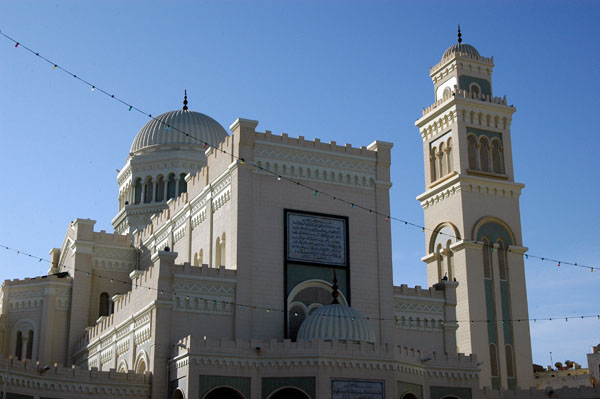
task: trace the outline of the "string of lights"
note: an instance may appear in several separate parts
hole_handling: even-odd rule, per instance
[[[429,228],[379,211],[336,196],[294,179],[280,174],[263,167],[257,163],[249,161],[247,162],[242,158],[221,148],[217,145],[213,145],[159,119],[151,114],[113,94],[80,77],[66,68],[43,56],[38,52],[23,44],[6,34],[0,30],[0,35],[14,43],[14,48],[22,48],[51,65],[53,69],[58,69],[81,82],[89,87],[91,91],[97,91],[126,106],[130,112],[134,110],[165,126],[166,130],[171,130],[182,134],[191,139],[198,141],[205,148],[210,147],[217,151],[230,156],[237,160],[241,165],[248,164],[260,170],[277,178],[278,181],[283,180],[301,187],[314,193],[314,196],[320,195],[345,204],[350,207],[366,211],[377,216],[384,217],[387,222],[396,221],[408,226],[419,229],[424,233],[428,231],[460,241],[468,242],[486,247],[487,246],[493,253],[494,247],[492,243],[488,244],[480,241],[457,237],[456,235]],[[546,262],[550,262],[555,264],[559,267],[565,265],[587,269],[593,272],[595,267],[594,266],[537,255],[517,253],[527,259],[531,258]],[[509,246],[507,251],[512,252]]]
[[[118,283],[125,284],[128,289],[139,288],[144,288],[165,294],[169,294],[175,297],[179,297],[189,301],[196,299],[199,301],[206,301],[215,305],[219,303],[239,309],[250,309],[264,311],[267,313],[276,312],[285,313],[284,309],[251,305],[241,303],[233,301],[218,301],[213,298],[206,298],[182,292],[178,293],[173,291],[155,288],[132,281],[121,280],[110,276],[105,276],[92,272],[86,271],[84,275],[88,278],[91,277],[108,280],[112,283]],[[583,319],[596,318],[600,321],[600,314],[594,315],[557,316],[549,317],[523,318],[495,320],[483,319],[459,320],[452,320],[440,321],[440,323],[468,323],[472,324],[479,323],[489,323],[504,324],[510,322],[517,322],[558,321],[564,320],[566,323],[571,319]],[[24,251],[0,244],[0,247],[16,253],[17,255],[22,254],[38,261],[53,264],[50,260],[30,254]],[[396,318],[385,318],[365,317],[365,320],[401,322]],[[76,268],[73,266],[68,267],[61,263],[59,270],[72,270],[74,275]],[[326,314],[321,317],[345,318],[350,317],[354,320],[355,318],[350,316],[328,315]],[[414,326],[417,320],[405,320],[408,326]],[[292,316],[299,317],[298,312],[294,312]]]

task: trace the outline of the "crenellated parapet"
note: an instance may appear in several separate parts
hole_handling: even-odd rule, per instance
[[[133,372],[123,373],[117,373],[115,369],[103,372],[96,369],[86,370],[75,367],[63,367],[55,363],[47,365],[39,362],[27,361],[21,361],[11,358],[0,357],[0,366],[3,371],[0,376],[0,381],[7,389],[9,396],[12,394],[29,395],[33,397],[42,397],[47,396],[66,397],[75,399],[92,397],[101,399],[122,398],[150,398],[151,390],[151,373],[137,374]]]
[[[435,375],[440,378],[459,378],[477,381],[478,377],[477,357],[469,355],[432,352],[401,345],[385,344],[376,344],[360,342],[314,340],[310,341],[298,340],[294,342],[287,340],[280,341],[276,340],[263,341],[257,340],[225,340],[189,335],[174,345],[172,362],[179,367],[198,367],[203,369],[228,367],[261,369],[314,368],[346,368],[370,370],[386,370],[423,376],[428,375]]]

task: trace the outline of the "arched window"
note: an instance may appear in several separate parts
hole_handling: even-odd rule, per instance
[[[504,174],[503,161],[503,154],[501,144],[498,140],[492,140],[492,172],[499,174]]]
[[[178,195],[187,192],[187,183],[185,179],[185,177],[186,175],[182,173],[179,178],[179,190]]]
[[[157,181],[156,190],[156,202],[160,202],[164,201],[164,196],[165,184],[163,176],[159,176]]]
[[[441,143],[439,147],[438,158],[439,156],[439,177],[445,176],[447,172],[447,168],[446,151],[444,143]]]
[[[443,92],[443,98],[445,99],[449,97],[450,97],[451,93],[451,91],[450,87],[446,87]]]
[[[147,369],[146,363],[144,359],[142,359],[144,358],[140,359],[137,366],[136,371],[137,374],[144,374]]]
[[[32,359],[33,348],[34,338],[34,332],[31,330],[29,330],[28,335],[27,345],[26,352],[26,356],[25,354],[26,359]]]
[[[490,170],[489,165],[489,142],[487,138],[485,137],[481,137],[480,140],[480,146],[479,150],[480,158],[480,162],[481,170],[487,172],[491,171]]]
[[[215,266],[218,267],[221,265],[221,241],[220,237],[217,237],[215,245]]]
[[[217,237],[215,248],[215,255],[216,267],[223,266],[227,265],[226,264],[226,236],[224,232],[221,237]]]
[[[287,321],[287,332],[288,338],[295,340],[300,326],[307,316],[324,305],[332,303],[332,291],[331,284],[325,281],[319,280],[310,280],[297,284],[291,291],[287,299],[288,316]],[[343,304],[347,304],[342,292],[338,298],[339,303]]]
[[[179,388],[178,390],[177,388],[171,397],[173,399],[184,399],[184,397],[183,393]]]
[[[204,399],[244,399],[244,396],[238,392],[238,391],[228,387],[220,387],[210,391],[209,393],[204,396]]]
[[[491,375],[493,377],[498,377],[498,356],[497,349],[496,345],[492,343],[492,344],[489,345],[490,361]]]
[[[453,170],[453,163],[452,144],[452,140],[450,137],[447,142],[446,152],[447,166],[447,170],[450,174]]]
[[[480,90],[479,85],[475,84],[477,83],[472,83],[469,88],[472,95],[472,98],[479,98],[480,94]]]
[[[510,345],[505,345],[506,362],[507,372],[507,377],[512,379],[515,375],[514,374],[514,366],[513,353],[512,346]]]
[[[141,203],[142,193],[142,187],[141,178],[137,178],[135,182],[134,193],[134,204],[137,204]]]
[[[492,265],[491,259],[491,255],[490,248],[491,250],[490,241],[486,238],[485,238],[481,241],[483,242],[482,249],[483,262],[484,272],[484,278],[487,279],[491,279],[492,277],[491,269]]]
[[[99,316],[108,316],[109,314],[109,297],[108,293],[104,292],[100,294],[99,307]]]
[[[193,266],[201,266],[203,263],[203,249],[200,249],[200,251],[195,253],[194,256]]]
[[[498,250],[498,260],[499,276],[500,280],[507,280],[507,248],[506,243],[502,240],[498,240],[499,249]]]
[[[145,190],[144,203],[148,203],[152,202],[153,190],[153,182],[152,178],[148,178],[145,185]]]
[[[305,393],[298,389],[291,387],[287,387],[277,391],[268,398],[271,399],[310,399]]]
[[[176,183],[174,174],[170,174],[168,179],[167,186],[167,200],[172,199],[170,198],[175,198],[176,194]]]
[[[17,332],[16,343],[15,352],[15,356],[18,360],[22,360],[22,351],[23,339],[22,332],[20,331]]]
[[[430,157],[431,181],[433,181],[432,182],[436,180],[438,176],[437,175],[437,164],[436,160],[437,156],[437,151],[436,147],[432,147],[434,148],[431,148]]]
[[[469,169],[474,170],[478,169],[477,168],[477,146],[476,139],[473,135],[469,135],[467,139],[468,145],[468,164]]]

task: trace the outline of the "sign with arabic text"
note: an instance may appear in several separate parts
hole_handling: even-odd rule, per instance
[[[383,381],[346,380],[332,380],[332,399],[384,399],[384,385]]]
[[[343,266],[347,266],[347,227],[345,218],[299,213],[290,211],[286,213],[287,221],[287,260],[293,262],[301,262]]]

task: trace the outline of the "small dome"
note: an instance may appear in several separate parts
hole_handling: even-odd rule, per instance
[[[374,331],[362,314],[350,307],[340,304],[331,304],[322,307],[310,314],[303,322],[298,330],[297,339],[302,339],[308,341],[315,339],[330,340],[336,340],[359,341],[373,343],[376,341]]]
[[[144,125],[136,136],[132,144],[130,152],[135,153],[146,148],[158,145],[172,145],[203,146],[203,142],[207,142],[210,145],[217,145],[225,139],[228,135],[225,129],[216,121],[207,115],[197,112],[185,110],[177,110],[161,114]],[[197,139],[184,135],[182,131]]]
[[[480,55],[476,48],[468,44],[459,43],[453,45],[446,50],[442,56],[442,60],[455,55],[460,54],[466,54],[470,56],[479,57]]]

